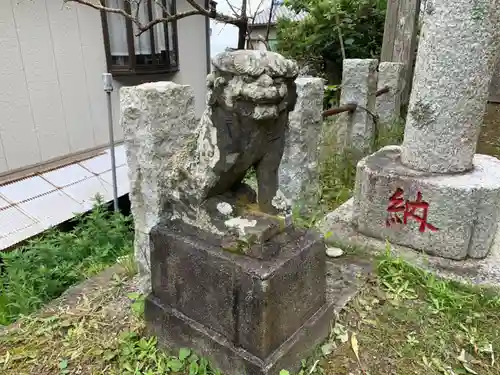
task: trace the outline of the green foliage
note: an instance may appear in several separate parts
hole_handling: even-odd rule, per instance
[[[338,105],[339,98],[340,92],[340,86],[338,85],[329,85],[327,86],[326,86],[324,91],[323,108],[326,109],[334,107]]]
[[[327,121],[323,128],[322,140],[320,145],[319,166],[319,191],[317,195],[318,199],[317,206],[306,214],[301,209],[300,205],[296,205],[292,212],[294,224],[302,227],[309,228],[315,225],[317,221],[321,218],[328,212],[333,211],[349,199],[353,193],[355,182],[357,161],[361,159],[364,155],[349,149],[341,149],[341,142],[337,137],[338,130],[336,122],[332,119]],[[391,124],[379,124],[373,150],[377,150],[387,145],[399,144],[403,141],[404,127],[404,121],[397,121]]]
[[[295,58],[299,63],[309,65],[319,72],[324,73],[326,78],[332,83],[340,83],[342,66],[342,55],[339,37],[339,29],[342,35],[347,58],[379,58],[382,43],[387,2],[386,0],[287,0],[286,5],[296,12],[308,12],[307,16],[302,21],[292,21],[283,19],[278,22],[277,39],[277,48],[279,52],[288,57]]]
[[[139,318],[143,318],[144,315],[145,295],[142,295],[136,292],[132,293],[128,293],[127,297],[132,300],[131,307],[132,312],[135,317]]]
[[[127,332],[121,336],[121,346],[118,353],[119,373],[123,375],[160,375],[172,373],[180,373],[188,375],[220,375],[220,371],[212,369],[206,358],[201,358],[187,348],[181,348],[177,356],[171,356],[162,351],[157,349],[157,341],[155,337],[145,338],[133,332]]]
[[[113,264],[118,257],[131,253],[132,249],[133,232],[130,227],[131,219],[119,213],[108,212],[103,205],[99,204],[89,214],[77,218],[78,222],[74,229],[68,232],[63,232],[56,229],[50,229],[40,237],[13,251],[0,254],[5,267],[0,276],[0,325],[6,325],[18,319],[20,315],[25,315],[34,311],[47,302],[61,295],[67,288]]]
[[[412,265],[401,258],[392,256],[390,252],[390,245],[387,245],[387,250],[377,264],[377,272],[383,285],[393,298],[409,299],[418,297],[426,300],[431,307],[433,314],[441,314],[452,320],[458,315],[478,318],[477,312],[484,310],[494,310],[497,317],[500,307],[500,296],[496,290],[478,287],[440,278],[432,273]]]

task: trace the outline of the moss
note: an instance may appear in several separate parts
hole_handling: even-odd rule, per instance
[[[238,239],[233,240],[230,244],[224,245],[222,247],[223,250],[233,253],[243,255],[247,254],[249,249],[253,244],[256,240],[248,242],[244,240]]]

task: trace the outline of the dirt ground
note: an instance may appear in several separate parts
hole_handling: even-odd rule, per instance
[[[113,374],[116,367],[112,360],[120,345],[120,335],[124,332],[141,332],[144,324],[132,314],[131,306],[132,300],[127,296],[135,292],[135,281],[133,277],[129,277],[126,270],[117,265],[75,287],[71,288],[60,298],[55,300],[40,312],[29,317],[22,318],[15,324],[0,332],[0,374],[5,375],[100,374]]]
[[[489,103],[487,107],[487,112],[484,118],[484,122],[482,127],[478,144],[477,152],[498,157],[500,156],[500,103]]]

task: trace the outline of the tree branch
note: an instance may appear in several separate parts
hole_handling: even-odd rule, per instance
[[[271,0],[271,4],[269,13],[268,22],[266,30],[265,41],[267,42],[269,38],[270,31],[272,18],[273,14],[275,1]]]
[[[185,0],[195,9],[171,15],[163,5],[156,0],[153,1],[162,7],[162,10],[167,14],[163,17],[154,19],[144,24],[136,17],[122,9],[108,7],[103,5],[102,0],[63,0],[63,3],[73,2],[87,6],[97,10],[121,15],[132,22],[137,26],[138,32],[135,36],[139,36],[143,33],[159,23],[165,23],[172,22],[195,15],[202,15],[220,22],[231,24],[236,26],[244,24],[244,20],[208,10],[197,4],[195,0]],[[141,0],[139,0],[137,5],[139,7]]]

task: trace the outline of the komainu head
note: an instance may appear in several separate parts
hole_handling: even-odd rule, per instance
[[[279,118],[280,112],[293,110],[296,100],[295,80],[299,71],[297,64],[277,53],[267,51],[249,50],[225,51],[214,57],[212,63],[214,70],[209,75],[207,81],[210,92],[209,105],[214,106],[221,106],[228,111],[235,112],[242,116],[249,117],[255,120],[267,120]]]

